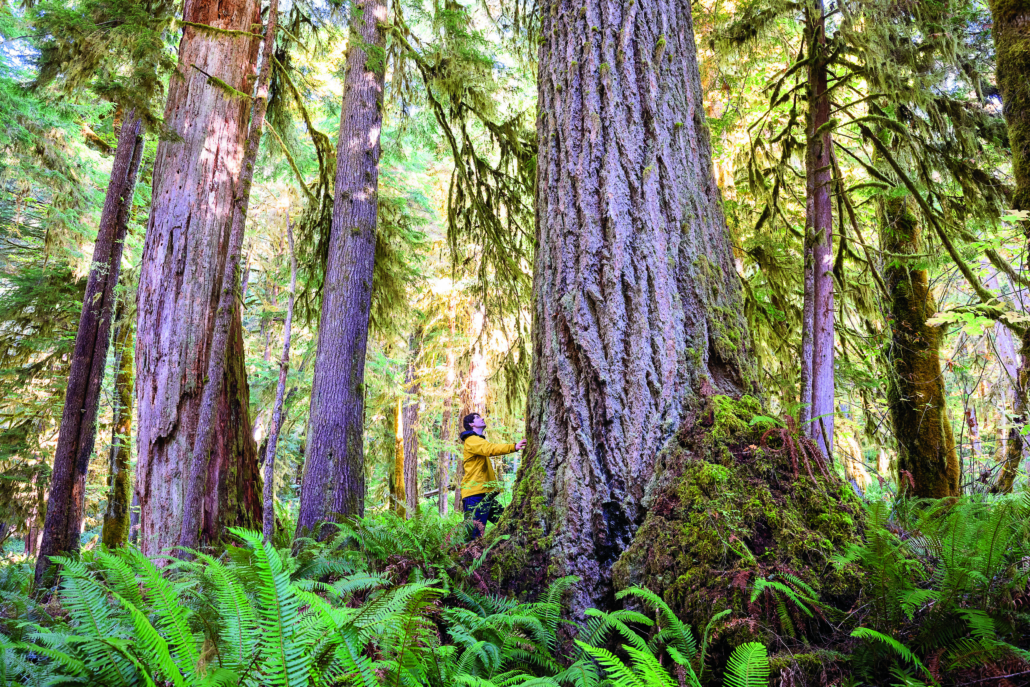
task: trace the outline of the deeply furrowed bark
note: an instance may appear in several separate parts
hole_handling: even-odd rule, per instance
[[[418,420],[420,384],[416,376],[415,364],[419,353],[421,333],[417,332],[409,338],[409,354],[405,376],[405,397],[402,414],[403,418],[403,467],[405,491],[405,504],[408,518],[418,515],[419,486],[418,481],[418,442],[416,428]]]
[[[221,392],[232,321],[239,311],[236,295],[239,268],[254,170],[262,134],[272,68],[271,64],[277,25],[277,0],[271,0],[264,36],[261,65],[245,151],[234,200],[230,231],[217,308],[215,316],[205,385],[202,393],[196,432],[187,482],[179,544],[183,548],[194,548],[199,544],[203,496],[207,490],[207,467],[215,436],[214,421],[218,399]]]
[[[364,374],[376,239],[378,172],[385,64],[385,42],[386,4],[384,0],[362,0],[355,5],[351,27],[337,157],[333,216],[323,291],[318,344],[310,406],[307,449],[298,520],[298,535],[312,531],[319,523],[344,517],[363,515],[365,494],[363,442],[364,418]]]
[[[529,448],[520,465],[515,493],[499,529],[513,536],[498,546],[500,558],[537,548],[548,576],[578,575],[572,606],[577,612],[602,602],[611,592],[611,566],[632,540],[645,512],[645,497],[659,451],[676,431],[692,403],[713,392],[737,395],[753,386],[754,372],[741,292],[714,178],[688,0],[638,0],[634,3],[552,0],[541,4],[542,42],[539,51],[538,164],[532,384],[527,413]],[[524,569],[498,573],[526,577]]]
[[[292,230],[289,218],[287,218],[287,234],[291,265],[291,279],[283,334],[284,340],[275,400],[271,421],[271,425],[266,452],[265,469],[263,517],[263,534],[266,542],[271,542],[274,534],[275,515],[274,510],[274,469],[277,443],[282,423],[282,414],[289,363],[292,323],[295,300],[297,275],[297,267]]]
[[[38,587],[49,584],[50,556],[78,550],[84,506],[86,476],[90,457],[93,452],[100,392],[110,339],[112,317],[126,231],[143,148],[142,121],[130,113],[120,132],[88,278],[69,376],[53,467],[45,521],[35,569],[35,582]]]
[[[166,128],[174,135],[160,141],[155,162],[152,210],[145,241],[139,289],[136,351],[138,424],[137,490],[141,508],[141,548],[147,556],[157,556],[179,542],[191,454],[194,445],[227,255],[233,209],[247,138],[251,102],[208,80],[210,74],[237,91],[251,94],[260,39],[251,34],[260,27],[260,3],[256,0],[213,0],[186,4],[185,21],[243,33],[232,34],[186,25],[180,47],[177,74],[171,79],[164,119]],[[249,401],[239,309],[235,305],[231,314],[222,384],[213,421],[215,436],[208,465],[200,528],[201,542],[217,541],[230,524],[256,528],[261,519],[260,481],[249,416]]]
[[[112,435],[109,457],[108,502],[104,517],[101,540],[106,547],[113,548],[124,546],[127,542],[130,526],[130,502],[132,498],[131,476],[129,471],[131,454],[131,427],[134,379],[133,328],[128,318],[133,316],[132,308],[127,307],[126,300],[131,297],[127,296],[119,299],[115,320],[118,324],[114,335],[115,357],[115,370]]]
[[[813,285],[812,290],[812,365],[811,378],[812,390],[810,435],[832,461],[834,428],[834,347],[833,216],[831,196],[832,172],[832,138],[830,132],[830,102],[827,90],[827,53],[822,0],[816,0],[806,11],[806,36],[811,60],[808,75],[808,92],[806,162],[806,176],[808,180],[807,223],[812,236]]]
[[[927,270],[912,269],[910,256],[923,252],[917,217],[905,197],[887,199],[883,202],[881,240],[884,252],[892,256],[884,271],[885,281],[890,292],[891,336],[887,357],[891,365],[888,398],[898,449],[898,469],[911,474],[914,485],[903,486],[906,494],[922,498],[940,498],[959,495],[960,470],[951,425],[946,413],[946,396],[939,358],[942,335],[938,327],[927,325],[926,321],[936,312],[936,304],[929,286]]]
[[[1027,77],[1030,72],[1030,4],[1024,0],[988,0],[994,25],[992,29],[997,57],[996,76],[1002,99],[1012,157],[1012,170],[1016,188],[1013,198],[1013,209],[1030,212],[1030,82]],[[1024,438],[1020,431],[1027,421],[1027,411],[1021,399],[1014,411],[1017,416],[1010,431],[1005,464],[991,490],[997,493],[1010,493],[1023,452]],[[1030,390],[1030,330],[1020,340],[1020,364],[1016,381],[1018,385],[1017,396],[1024,400]],[[1019,223],[1030,244],[1030,220]]]

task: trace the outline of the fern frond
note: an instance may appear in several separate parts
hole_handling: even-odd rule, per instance
[[[757,642],[749,642],[737,647],[731,655],[727,663],[727,670],[724,681],[725,687],[767,687],[770,668],[766,647],[762,644]]]

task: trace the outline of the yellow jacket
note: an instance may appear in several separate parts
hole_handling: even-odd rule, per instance
[[[498,479],[490,457],[504,455],[515,451],[515,444],[511,443],[503,444],[496,444],[486,441],[483,437],[473,433],[464,440],[464,475],[461,486],[461,498],[499,491]]]

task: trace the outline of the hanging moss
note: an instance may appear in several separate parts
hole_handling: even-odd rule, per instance
[[[837,571],[828,560],[859,537],[863,512],[850,487],[832,475],[827,476],[812,462],[792,427],[769,429],[773,420],[761,418],[759,401],[747,395],[738,400],[714,395],[684,423],[673,444],[662,453],[648,497],[649,511],[632,544],[613,567],[613,579],[617,590],[640,584],[661,595],[685,622],[702,629],[720,611],[732,611],[716,634],[719,642],[728,647],[747,641],[770,641],[774,633],[813,636],[821,630],[818,613],[810,617],[787,605],[789,627],[780,619],[774,601],[760,596],[754,604],[750,599],[756,581],[790,575],[810,586],[820,598],[846,608],[859,592],[860,578],[854,571]]]

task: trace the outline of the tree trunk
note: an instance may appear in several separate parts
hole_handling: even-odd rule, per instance
[[[470,354],[469,364],[461,379],[459,397],[461,409],[457,420],[460,424],[468,414],[475,413],[482,415],[486,414],[486,397],[487,393],[486,382],[486,359],[476,348]],[[461,483],[464,476],[464,462],[459,460],[454,491],[454,506],[457,511],[461,512],[463,508],[461,493]],[[473,332],[481,332],[483,324],[483,313],[479,310],[472,318]]]
[[[110,338],[112,314],[128,220],[143,149],[142,121],[131,112],[120,132],[90,269],[67,385],[63,412],[55,454],[44,527],[35,569],[36,586],[48,585],[49,556],[76,551],[79,545],[84,505],[86,476],[90,457],[93,452],[99,399]]]
[[[446,365],[446,372],[444,388],[445,401],[442,414],[440,438],[442,449],[439,453],[438,500],[438,512],[441,517],[446,516],[448,511],[448,499],[450,495],[450,474],[452,431],[454,420],[452,416],[454,404],[454,393],[456,376],[454,342],[456,297],[452,294],[449,305],[448,318],[449,336],[447,340]]]
[[[287,234],[291,265],[291,277],[286,316],[284,324],[284,340],[276,394],[266,452],[265,467],[263,521],[264,540],[270,543],[273,537],[275,520],[274,505],[274,469],[277,443],[282,424],[282,413],[289,363],[292,322],[295,299],[297,274],[297,263],[295,255],[293,236],[289,218],[287,218]]]
[[[800,364],[800,392],[798,416],[798,424],[809,437],[813,436],[813,427],[810,423],[812,416],[813,355],[814,309],[815,286],[812,241],[813,233],[810,226],[806,225],[804,256],[802,324],[802,334]],[[809,204],[813,195],[809,193]]]
[[[223,381],[231,326],[234,318],[239,318],[240,306],[236,299],[236,288],[239,283],[239,268],[254,171],[262,134],[272,69],[271,64],[277,25],[277,0],[272,0],[270,4],[263,43],[262,60],[249,128],[247,143],[236,188],[224,268],[219,291],[219,299],[213,326],[207,373],[201,399],[196,432],[187,482],[179,544],[184,549],[193,549],[200,543],[200,525],[202,518],[202,502],[207,492],[207,470],[215,435],[214,421]]]
[[[656,457],[701,397],[715,392],[737,395],[754,386],[755,372],[739,283],[713,171],[688,0],[638,0],[634,3],[552,0],[541,4],[542,40],[539,51],[538,157],[532,382],[527,409],[529,448],[520,465],[513,500],[499,529],[513,536],[497,548],[518,554],[546,541],[538,571],[549,576],[577,575],[572,607],[578,611],[600,603],[611,593],[611,567],[632,539],[645,513],[644,495],[655,471]],[[527,568],[510,573],[528,579]]]
[[[112,434],[109,458],[110,471],[108,481],[109,491],[101,538],[104,545],[110,548],[122,547],[127,543],[130,525],[130,502],[132,498],[132,489],[130,472],[131,448],[131,427],[133,404],[134,370],[132,324],[129,318],[134,316],[133,309],[127,301],[134,297],[126,294],[119,298],[116,318],[117,326],[114,337],[116,374],[114,388]]]
[[[993,33],[997,58],[996,73],[998,87],[1001,93],[1012,157],[1012,169],[1016,187],[1013,199],[1013,209],[1030,212],[1030,83],[1026,77],[1030,72],[1030,5],[1024,0],[989,0],[993,23]],[[1020,343],[1020,365],[1016,376],[1017,394],[1020,398],[1009,435],[1005,465],[991,490],[997,493],[1010,493],[1022,457],[1024,438],[1020,431],[1027,422],[1025,401],[1030,384],[1030,329]],[[1024,220],[1020,224],[1026,238],[1030,243],[1030,220]]]
[[[318,344],[310,406],[307,450],[298,521],[298,534],[309,532],[319,523],[341,517],[363,515],[365,491],[363,443],[364,417],[364,375],[376,238],[378,177],[384,79],[386,0],[359,0],[353,10],[337,157],[333,216],[323,291]]]
[[[1010,397],[1013,418],[1022,418],[1025,414],[1020,386],[1021,358],[1017,352],[1015,341],[1011,330],[1001,322],[994,325],[995,348],[1011,389]],[[991,493],[1010,493],[1024,455],[1026,439],[1020,433],[1021,422],[1006,421],[1007,434],[1003,435],[1002,450],[999,451],[1003,464],[991,486]],[[986,285],[993,290],[997,290],[996,279],[992,274],[992,279],[987,281]]]
[[[834,428],[834,350],[833,235],[831,191],[832,177],[832,138],[830,132],[830,102],[827,90],[827,53],[822,0],[816,0],[806,19],[806,31],[809,57],[806,162],[806,175],[811,199],[807,202],[808,218],[807,223],[813,233],[812,248],[813,272],[811,435],[828,458],[832,460]]]
[[[926,320],[936,312],[936,304],[929,286],[927,270],[912,269],[910,257],[924,251],[918,221],[906,197],[888,199],[883,202],[881,244],[889,262],[883,273],[890,293],[891,335],[887,358],[890,364],[888,399],[898,446],[898,468],[901,488],[904,493],[921,498],[940,498],[958,495],[960,474],[952,430],[946,411],[946,397],[939,357],[942,336],[939,328],[927,325]],[[914,484],[908,483],[903,471],[910,473]]]
[[[141,549],[147,556],[158,556],[176,544],[180,536],[191,455],[197,433],[202,394],[211,353],[222,280],[225,270],[234,204],[247,139],[250,103],[209,80],[208,74],[240,92],[251,94],[260,39],[250,32],[261,21],[259,0],[223,0],[216,2],[186,4],[185,21],[217,28],[213,30],[184,25],[177,72],[170,81],[164,124],[175,135],[160,140],[155,163],[152,211],[146,234],[140,276],[136,354],[138,422],[137,488],[141,509]],[[215,417],[215,439],[208,468],[203,507],[202,542],[218,541],[229,524],[258,528],[261,506],[255,446],[250,431],[249,400],[239,308],[235,306],[231,318],[222,386]]]
[[[403,410],[403,449],[404,457],[403,466],[407,517],[416,517],[418,513],[419,485],[418,478],[418,439],[416,430],[419,414],[419,399],[420,385],[416,372],[416,364],[420,349],[421,335],[420,331],[413,334],[409,340],[409,352],[405,376],[405,396]]]
[[[406,517],[407,511],[407,504],[404,462],[405,462],[403,414],[403,399],[397,399],[394,426],[394,454],[393,479],[391,483],[391,508],[401,517]]]

